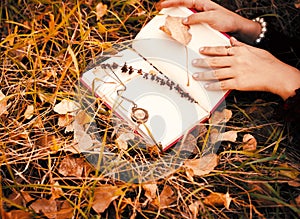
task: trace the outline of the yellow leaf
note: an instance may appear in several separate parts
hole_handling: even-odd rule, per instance
[[[282,164],[279,166],[283,169],[280,169],[279,173],[280,175],[288,177],[292,179],[296,179],[300,173],[299,172],[299,171],[291,167],[286,163]]]
[[[198,176],[202,176],[210,173],[218,164],[218,156],[215,154],[208,154],[198,159],[190,160],[185,161],[183,167],[187,168],[188,173],[190,176],[194,176],[194,175]]]
[[[103,33],[107,32],[107,30],[105,26],[100,22],[98,22],[97,25],[98,25],[98,29],[99,33]]]

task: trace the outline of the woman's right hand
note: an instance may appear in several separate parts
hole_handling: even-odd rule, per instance
[[[200,12],[195,13],[184,19],[183,23],[186,25],[191,25],[201,23],[207,23],[213,28],[221,32],[236,34],[237,38],[247,43],[253,43],[261,31],[261,26],[257,23],[247,19],[223,7],[212,1],[208,0],[164,0],[157,3],[156,7],[159,11],[164,8],[173,7],[183,6],[195,9]]]

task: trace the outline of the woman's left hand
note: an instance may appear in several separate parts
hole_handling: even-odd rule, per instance
[[[207,67],[215,70],[194,73],[193,78],[196,80],[208,81],[206,88],[210,90],[217,90],[222,89],[227,90],[232,89],[244,91],[268,91],[278,95],[285,99],[294,94],[296,89],[300,87],[300,72],[299,70],[280,61],[267,51],[244,44],[238,41],[234,38],[231,38],[232,47],[226,47],[222,46],[216,47],[205,47],[200,49],[200,53],[209,57],[205,58],[192,60],[195,67]]]

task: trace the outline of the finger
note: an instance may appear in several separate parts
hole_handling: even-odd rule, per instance
[[[216,46],[214,47],[203,47],[199,49],[199,52],[202,54],[212,56],[230,56],[234,55],[234,51],[232,50],[236,50],[232,47],[230,46]]]
[[[183,20],[184,24],[189,25],[197,24],[202,23],[206,23],[210,24],[213,20],[212,19],[211,13],[213,12],[209,11],[207,12],[203,12],[195,13],[189,16],[185,19]],[[214,17],[213,19],[215,19]]]
[[[173,7],[184,6],[190,8],[194,7],[195,1],[191,0],[165,0],[158,2],[156,5],[156,9],[159,10],[163,9],[164,8]]]
[[[216,56],[216,57],[207,58],[199,59],[195,59],[192,61],[192,65],[196,67],[214,68],[217,68],[230,67],[234,60],[233,61],[233,56],[219,56],[221,57]]]
[[[192,75],[193,78],[198,81],[216,80],[220,80],[232,78],[233,76],[232,70],[229,68],[221,68],[223,69],[212,70],[204,72],[197,72]]]
[[[205,84],[204,88],[205,87],[208,90],[213,90],[211,91],[220,90],[231,90],[236,89],[235,86],[235,80],[233,79],[227,79],[229,80],[225,80],[209,83]]]
[[[230,37],[230,42],[232,46],[246,46],[246,44],[239,41],[234,37]]]

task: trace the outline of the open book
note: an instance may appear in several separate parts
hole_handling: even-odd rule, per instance
[[[207,91],[204,87],[204,83],[192,79],[191,75],[195,72],[209,70],[196,68],[190,64],[193,59],[201,57],[198,51],[201,46],[212,46],[229,45],[229,39],[219,32],[214,30],[205,24],[193,25],[189,31],[192,35],[192,39],[189,44],[185,46],[172,39],[159,29],[164,23],[167,15],[185,17],[194,12],[186,8],[181,7],[165,9],[155,17],[140,31],[135,40],[118,44],[108,51],[103,53],[95,66],[89,69],[82,75],[81,82],[91,90],[96,95],[102,98],[115,114],[122,118],[135,130],[152,144],[160,144],[164,151],[178,141],[184,134],[202,121],[207,119],[226,94],[226,91]]]

